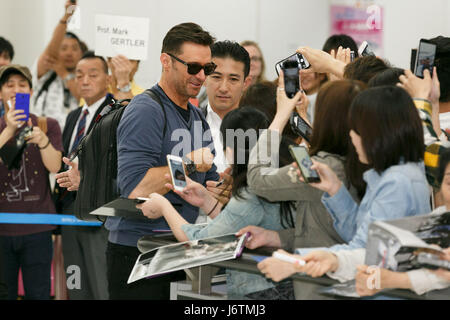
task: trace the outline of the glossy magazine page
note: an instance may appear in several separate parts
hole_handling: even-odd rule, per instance
[[[210,238],[190,241],[168,245],[153,249],[140,255],[137,260],[129,277],[128,282],[129,283],[145,278],[153,277],[180,270],[187,269],[226,260],[235,259],[241,255],[248,235],[247,234],[237,237],[233,234],[228,234]]]

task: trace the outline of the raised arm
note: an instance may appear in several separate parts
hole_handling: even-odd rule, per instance
[[[51,39],[44,51],[40,56],[38,60],[37,69],[37,73],[38,79],[48,72],[54,64],[58,63],[60,47],[66,33],[68,20],[73,14],[74,10],[68,9],[73,5],[70,1],[66,1],[64,15],[59,21],[55,28]]]

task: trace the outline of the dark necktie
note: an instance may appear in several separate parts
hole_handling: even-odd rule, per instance
[[[88,109],[85,109],[81,118],[79,121],[77,130],[77,134],[74,141],[70,154],[73,154],[78,146],[81,140],[84,136],[85,135],[86,123],[86,118],[89,113]]]

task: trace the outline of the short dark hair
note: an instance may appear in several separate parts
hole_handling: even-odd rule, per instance
[[[439,36],[434,38],[430,39],[431,42],[436,44],[437,46],[435,61],[435,66],[436,66],[440,83],[441,94],[440,97],[440,102],[450,102],[450,38],[441,36]]]
[[[393,86],[380,86],[382,87],[369,88],[358,95],[354,100],[351,107],[349,118],[349,127],[357,133],[361,138],[363,147],[370,167],[380,173],[392,166],[397,165],[402,161],[406,162],[418,162],[423,160],[424,156],[424,140],[422,123],[414,103],[410,96],[404,89]]]
[[[346,65],[344,72],[344,78],[348,79],[359,80],[368,83],[371,78],[390,67],[385,61],[374,56],[364,56],[356,59],[352,62]]]
[[[443,181],[445,173],[446,167],[447,169],[448,164],[450,164],[450,149],[446,149],[439,157],[439,170],[438,181],[439,185],[441,185]]]
[[[324,44],[322,50],[328,53],[330,53],[332,49],[333,50],[337,50],[341,45],[344,49],[348,48],[355,53],[355,58],[359,56],[358,53],[358,48],[356,43],[353,38],[345,34],[337,34],[329,37]]]
[[[66,32],[65,35],[66,38],[68,38],[76,40],[78,42],[80,49],[83,54],[87,52],[87,45],[79,39],[79,37],[75,34],[71,32]]]
[[[2,37],[0,37],[0,55],[4,53],[8,53],[7,54],[11,61],[14,57],[14,49],[11,43],[6,39]]]
[[[181,49],[182,45],[187,42],[191,42],[197,44],[211,47],[215,40],[208,32],[202,29],[202,27],[194,23],[182,23],[171,28],[163,39],[163,43],[161,53],[179,54]]]
[[[109,74],[108,69],[109,71],[108,65],[105,59],[101,56],[95,55],[94,51],[89,51],[85,52],[80,60],[81,61],[87,59],[97,59],[101,60],[103,67],[104,72],[107,74]]]
[[[398,83],[400,82],[399,77],[404,74],[404,69],[398,68],[389,68],[377,74],[369,81],[368,86],[371,87],[385,86],[387,85],[394,86]]]
[[[213,44],[211,48],[211,53],[213,58],[230,58],[238,62],[242,62],[244,65],[244,78],[248,77],[250,70],[250,57],[246,49],[243,48],[239,43],[230,41],[220,41]]]

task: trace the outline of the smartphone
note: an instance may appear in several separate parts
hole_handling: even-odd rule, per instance
[[[176,191],[177,190],[182,191],[186,185],[186,175],[182,158],[175,156],[171,155],[167,155],[167,161],[171,176],[172,180],[172,183]]]
[[[27,122],[29,118],[29,112],[30,98],[30,94],[22,93],[16,93],[15,102],[15,109],[18,110],[23,110],[23,112],[26,116],[27,117],[23,119],[19,119],[22,121],[26,121]]]
[[[293,98],[300,89],[300,83],[299,68],[297,62],[289,60],[283,63],[282,68],[284,76],[284,83],[286,95],[290,98]]]
[[[356,52],[352,51],[350,53],[350,60],[352,63],[355,59],[355,53]]]
[[[321,181],[317,171],[310,169],[313,164],[309,155],[306,148],[302,146],[296,146],[290,145],[289,149],[299,168],[304,179],[306,183],[317,182]]]
[[[375,54],[370,50],[369,45],[367,41],[363,41],[363,42],[360,46],[358,50],[359,57],[360,56],[375,56]]]
[[[304,139],[309,143],[311,142],[312,132],[312,128],[295,110],[291,115],[290,120],[290,124],[292,131],[296,134],[300,136]]]
[[[432,76],[437,46],[435,44],[430,42],[424,39],[421,39],[419,45],[416,56],[414,72],[415,75],[420,78],[423,78],[423,73],[425,69],[429,69],[430,73]]]
[[[289,61],[293,61],[297,62],[298,66],[298,67],[300,70],[304,69],[308,69],[311,65],[303,55],[299,53],[296,53],[276,63],[275,67],[277,74],[278,77],[279,75],[281,70],[284,62]]]

